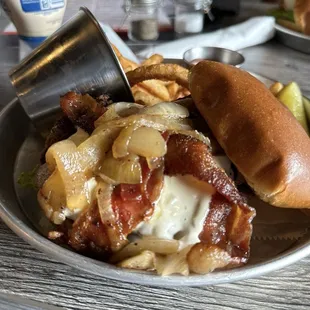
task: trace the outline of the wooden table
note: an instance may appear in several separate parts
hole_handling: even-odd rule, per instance
[[[28,245],[8,229],[4,224],[0,221],[0,294],[13,294],[20,297],[68,309],[188,309],[258,309],[310,309],[310,258],[305,259],[294,265],[262,277],[232,284],[221,285],[213,287],[179,288],[171,289],[142,286],[114,281],[85,273],[53,260]],[[306,95],[310,96],[309,74],[310,70],[310,56],[284,47],[274,40],[264,45],[248,48],[243,51],[246,61],[244,68],[273,79],[286,82],[293,80],[298,82]],[[8,70],[18,60],[18,52],[15,41],[16,37],[2,38],[0,42],[0,105],[4,106],[13,96],[13,91],[7,77]],[[32,303],[23,307],[13,306],[9,308],[10,301],[0,303],[0,309],[41,309],[38,305]]]

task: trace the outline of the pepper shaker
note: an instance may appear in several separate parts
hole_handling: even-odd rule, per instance
[[[160,0],[126,0],[124,8],[128,18],[129,18],[129,23],[128,36],[130,40],[137,41],[153,41],[157,40],[159,36],[158,13],[160,2]]]

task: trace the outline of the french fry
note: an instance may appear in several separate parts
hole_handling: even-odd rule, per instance
[[[163,56],[158,54],[155,54],[151,56],[147,59],[142,62],[141,66],[148,66],[156,64],[158,64],[162,63],[163,59]]]
[[[162,100],[161,99],[150,94],[146,92],[142,91],[138,91],[132,96],[134,96],[135,102],[141,104],[149,106],[155,105],[156,104],[162,102]]]
[[[131,73],[138,68],[142,68],[143,72],[142,76],[146,76],[137,84],[133,83],[131,88],[135,101],[136,102],[141,104],[150,106],[163,101],[168,102],[190,95],[190,92],[185,88],[188,86],[187,79],[187,70],[177,65],[169,65],[162,64],[163,60],[163,55],[155,54],[143,61],[141,65],[138,64],[128,59],[122,55],[116,46],[112,45],[113,50],[118,58],[125,73],[128,74],[129,82],[131,82]],[[161,74],[161,70],[165,71],[167,69],[166,73],[171,76],[171,80],[167,80],[166,76]],[[148,79],[151,77],[150,73],[158,75],[157,79]],[[158,71],[154,65],[159,65],[163,67]],[[149,73],[147,67],[152,66]],[[179,82],[183,86],[178,85]]]
[[[182,98],[186,97],[190,95],[190,91],[187,89],[181,86],[179,86],[179,88],[176,98],[174,100],[181,98]]]
[[[122,55],[118,49],[117,48],[117,47],[112,44],[112,47],[123,69],[126,74],[128,72],[134,70],[140,66],[136,63],[122,56]]]
[[[284,87],[284,85],[283,84],[279,82],[277,82],[273,83],[270,87],[270,90],[273,94],[275,97]]]
[[[170,81],[174,81],[184,87],[188,89],[189,87],[188,77],[189,71],[185,68],[179,65],[175,64],[158,64],[145,67],[139,67],[133,71],[129,71],[126,75],[131,86],[152,79],[156,79]]]
[[[140,66],[136,63],[122,56],[121,56],[118,58],[123,69],[125,73],[132,71],[139,67]]]
[[[111,45],[115,53],[118,58],[121,56],[122,56],[120,52],[116,46],[112,44]]]
[[[170,83],[170,84],[166,86],[170,96],[170,100],[172,101],[177,99],[177,95],[179,90],[179,85],[175,82],[174,82]]]
[[[159,82],[163,85],[167,87],[176,82],[172,81],[168,81],[160,80],[156,80]]]
[[[160,82],[162,81],[154,80],[148,80],[141,83],[140,82],[141,87],[145,89],[149,93],[154,96],[157,97],[163,101],[170,101],[170,96],[169,92],[165,86]]]

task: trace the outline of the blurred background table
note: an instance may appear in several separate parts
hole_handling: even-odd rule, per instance
[[[310,300],[309,288],[310,284],[310,257],[294,265],[262,277],[232,284],[221,285],[214,287],[180,288],[169,289],[165,288],[149,287],[114,281],[85,273],[55,261],[34,249],[23,241],[12,232],[0,220],[0,298],[6,296],[0,304],[0,309],[40,309],[41,305],[31,302],[25,303],[23,307],[16,305],[21,303],[20,297],[50,305],[48,309],[53,309],[51,305],[67,309],[190,309],[275,309],[310,309]],[[310,96],[309,74],[310,70],[310,56],[287,48],[273,40],[264,45],[248,48],[242,51],[246,59],[243,68],[275,80],[280,80],[285,83],[293,80],[299,83],[305,95]],[[15,95],[7,77],[8,70],[19,61],[19,43],[16,35],[1,35],[0,40],[0,107],[4,107]],[[230,18],[226,20],[227,25],[255,15],[263,15],[268,5],[255,1],[243,0],[241,4],[241,14],[236,18]],[[74,4],[70,3],[66,13],[66,18],[74,13],[83,2],[79,0]],[[0,22],[0,31],[8,22],[3,18]],[[15,305],[11,295],[18,297]],[[100,9],[96,15],[100,20]]]

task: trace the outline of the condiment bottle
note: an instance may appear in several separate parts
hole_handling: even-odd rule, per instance
[[[204,14],[208,12],[212,3],[212,0],[175,0],[175,21],[174,26],[175,32],[179,34],[183,34],[198,33],[202,31],[204,23]]]
[[[1,0],[0,4],[15,26],[21,39],[28,43],[31,47],[35,47],[38,45],[61,26],[67,3],[67,0],[5,0]]]
[[[159,0],[126,0],[125,3],[125,11],[129,20],[128,38],[135,41],[154,41],[158,39],[159,35],[158,22],[158,18]]]

